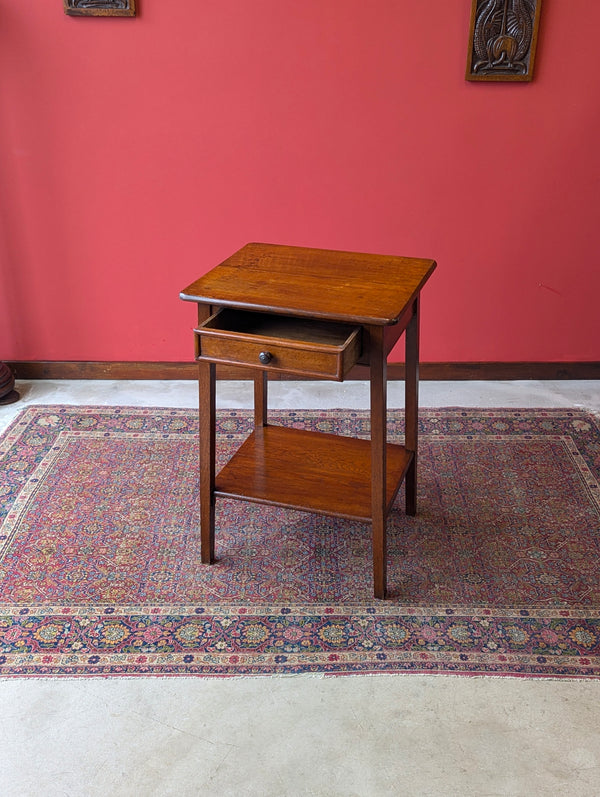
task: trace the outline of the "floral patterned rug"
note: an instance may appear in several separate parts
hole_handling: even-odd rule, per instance
[[[415,672],[597,678],[600,674],[600,431],[598,418],[578,410],[421,410],[419,512],[413,519],[404,514],[402,488],[388,523],[390,600],[372,598],[370,526],[366,524],[217,498],[216,565],[199,563],[196,412],[180,409],[38,406],[25,408],[0,439],[0,676],[244,675],[249,674]],[[358,410],[271,412],[270,422],[357,436],[369,436],[368,413]],[[218,414],[218,456],[223,463],[249,433],[251,418],[247,411],[223,411]],[[403,440],[403,412],[389,411],[389,440]]]

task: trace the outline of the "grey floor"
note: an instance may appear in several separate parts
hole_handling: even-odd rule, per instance
[[[433,795],[469,797],[559,795],[600,796],[600,682],[406,675],[327,678],[310,676],[209,679],[24,680],[0,682],[0,795],[22,796],[151,795],[261,796],[306,795],[324,796]],[[600,413],[600,382],[430,383],[421,384],[422,406],[581,407]],[[0,432],[27,403],[54,403],[194,407],[197,403],[193,382],[20,382],[21,402],[0,409]],[[270,406],[281,408],[367,407],[368,389],[363,383],[281,383],[271,385]],[[218,405],[230,408],[249,406],[251,395],[248,385],[232,382],[219,384]],[[402,385],[390,384],[388,406],[402,406]]]

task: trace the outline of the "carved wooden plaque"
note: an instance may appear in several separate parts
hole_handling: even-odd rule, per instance
[[[66,14],[76,16],[117,16],[130,17],[135,16],[135,0],[64,0],[64,9]]]
[[[472,0],[471,21],[466,79],[473,81],[531,81],[533,77],[533,69],[542,0]]]

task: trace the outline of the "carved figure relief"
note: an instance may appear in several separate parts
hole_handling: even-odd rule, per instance
[[[64,0],[64,5],[65,13],[69,15],[80,16],[135,16],[135,0]]]
[[[468,80],[513,80],[528,81],[532,79],[541,4],[541,0],[473,0],[471,23],[469,56],[466,76]]]

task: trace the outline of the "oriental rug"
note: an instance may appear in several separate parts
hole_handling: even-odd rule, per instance
[[[579,410],[446,409],[420,411],[419,515],[406,517],[402,488],[388,521],[390,600],[378,601],[372,597],[370,525],[231,500],[217,499],[216,565],[201,565],[198,534],[197,414],[189,409],[36,406],[24,409],[0,439],[0,676],[169,676],[316,673],[444,673],[560,677],[600,676],[600,434],[598,418]],[[269,421],[302,428],[368,437],[369,414],[359,410],[272,412]],[[250,432],[251,418],[247,411],[221,411],[218,416],[218,453],[222,464]],[[403,412],[389,411],[389,440],[403,440]]]

